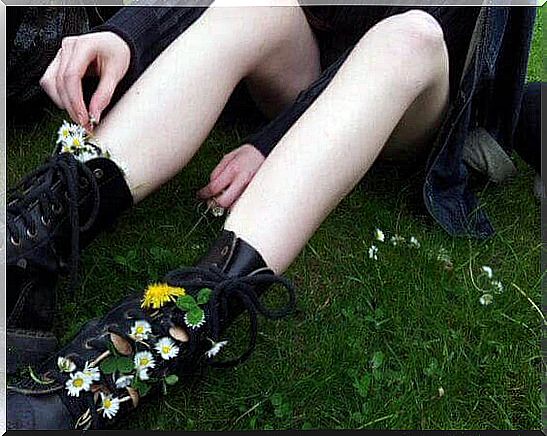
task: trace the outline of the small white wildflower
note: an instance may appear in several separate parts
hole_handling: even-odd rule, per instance
[[[100,372],[99,368],[90,365],[87,361],[82,372],[90,381],[91,382],[100,380]]]
[[[438,388],[438,394],[439,398],[441,398],[445,395],[445,391],[443,387],[442,386]]]
[[[486,273],[486,274],[489,279],[492,279],[493,275],[493,271],[491,267],[487,266],[482,266],[481,268],[484,273]]]
[[[502,293],[504,290],[503,284],[500,282],[502,281],[494,280],[490,282],[492,283],[491,284],[494,288],[494,292],[498,293]]]
[[[378,260],[378,255],[377,257],[378,249],[375,245],[373,245],[369,248],[368,253],[368,255],[370,259]]]
[[[76,370],[76,366],[74,362],[71,360],[67,358],[60,356],[59,356],[57,360],[57,364],[60,371],[63,372],[70,373]]]
[[[409,243],[412,247],[419,248],[420,248],[420,244],[416,237],[412,236],[410,239]]]
[[[58,131],[58,136],[57,143],[66,143],[71,135],[72,134],[71,129],[71,125],[65,119],[63,123],[61,126]]]
[[[374,232],[374,239],[380,242],[384,242],[385,241],[385,237],[384,233],[381,229],[377,228],[376,228]]]
[[[155,362],[152,353],[148,351],[142,351],[135,354],[134,359],[134,365],[140,379],[144,380],[148,379],[148,374],[147,370],[155,367]]]
[[[91,381],[89,377],[85,376],[81,371],[74,373],[70,374],[70,379],[66,382],[65,386],[68,391],[68,395],[72,396],[79,397],[80,391],[85,390],[83,391],[88,391],[91,385]]]
[[[137,320],[133,325],[129,334],[130,337],[137,341],[147,340],[149,336],[152,331],[151,325],[147,321],[143,320]]]
[[[134,377],[133,375],[125,375],[118,378],[115,383],[116,384],[116,388],[121,389],[128,387],[132,384]]]
[[[390,238],[390,243],[394,246],[396,246],[405,242],[405,238],[399,235],[395,235]]]
[[[85,145],[85,135],[81,133],[76,133],[69,137],[70,138],[66,141],[66,145],[70,147],[73,152],[86,150],[87,148]]]
[[[206,353],[207,357],[211,358],[217,355],[220,351],[228,342],[229,341],[225,341],[215,342],[211,340],[212,346]]]
[[[483,294],[480,298],[479,300],[480,304],[485,306],[490,305],[493,301],[493,296],[490,294]]]
[[[103,416],[111,420],[118,412],[120,405],[120,400],[117,398],[107,394],[101,392],[101,406],[98,410],[102,412]]]
[[[177,356],[179,352],[179,347],[175,345],[175,342],[171,338],[167,337],[163,337],[156,343],[155,348],[160,355],[163,360],[168,360]]]

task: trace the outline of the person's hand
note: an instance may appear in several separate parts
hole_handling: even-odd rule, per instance
[[[40,80],[40,85],[59,108],[67,110],[73,121],[90,128],[90,116],[98,122],[103,111],[108,105],[119,82],[125,75],[129,67],[131,54],[129,46],[122,38],[111,32],[99,32],[71,37],[67,37],[62,40],[62,45],[55,57]],[[88,112],[83,98],[82,79],[85,75],[95,75],[100,78],[98,86],[91,99]]]
[[[211,174],[209,184],[203,188],[198,192],[198,196],[205,200],[213,199],[219,205],[225,208],[229,208],[240,196],[252,179],[266,158],[252,145],[246,144],[225,155],[221,161],[216,167]]]

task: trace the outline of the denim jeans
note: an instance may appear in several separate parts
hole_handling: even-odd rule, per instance
[[[483,7],[477,21],[459,91],[440,130],[428,162],[428,167],[423,193],[426,207],[437,222],[450,234],[486,238],[494,233],[493,227],[469,186],[469,169],[464,157],[464,147],[483,148],[482,153],[485,157],[483,171],[486,176],[497,177],[496,170],[507,165],[513,146],[513,140],[519,117],[536,8],[520,7]],[[482,131],[482,141],[467,142],[468,137],[476,131]],[[494,164],[488,164],[488,157],[494,157]]]

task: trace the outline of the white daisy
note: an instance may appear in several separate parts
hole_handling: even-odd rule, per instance
[[[491,284],[494,288],[494,291],[498,293],[502,293],[504,290],[503,284],[499,281],[497,280],[493,280],[492,282],[491,280]]]
[[[80,132],[72,134],[66,142],[73,152],[86,150],[84,149],[88,148],[85,145],[85,135]]]
[[[76,366],[74,362],[71,360],[67,358],[60,356],[59,356],[57,360],[57,364],[60,371],[63,372],[70,373],[76,370]]]
[[[82,372],[86,377],[88,377],[91,382],[100,380],[100,376],[101,377],[99,368],[90,365],[89,362],[86,362],[85,366]]]
[[[179,352],[179,347],[175,345],[175,342],[171,338],[167,337],[163,337],[156,343],[155,348],[160,355],[162,359],[167,360],[177,356]]]
[[[70,126],[71,135],[74,136],[87,136],[87,133],[84,127],[78,124],[73,123]]]
[[[67,141],[71,135],[72,134],[71,125],[65,120],[61,126],[58,131],[58,138],[57,142],[59,143],[63,143]]]
[[[134,340],[139,341],[146,340],[149,336],[152,331],[151,325],[147,321],[141,320],[137,320],[131,328],[129,336],[133,338]]]
[[[410,239],[409,243],[412,247],[419,248],[420,248],[420,244],[418,240],[413,235]]]
[[[381,229],[377,228],[376,228],[374,232],[374,239],[380,242],[384,242],[385,241],[385,237],[384,233]]]
[[[493,301],[493,296],[490,294],[483,294],[480,298],[479,300],[480,304],[485,306],[490,305]]]
[[[368,253],[368,255],[370,259],[378,260],[377,252],[378,254],[378,248],[374,245],[373,245],[369,248]]]
[[[390,243],[394,246],[396,246],[405,242],[405,238],[399,235],[395,235],[390,238]]]
[[[116,415],[119,409],[120,405],[120,400],[117,398],[107,394],[101,392],[101,407],[97,410],[102,411],[103,417],[111,419]]]
[[[133,375],[126,375],[118,378],[115,383],[118,389],[122,389],[128,387],[132,384],[134,377]]]
[[[148,379],[148,374],[147,370],[155,367],[155,362],[152,353],[148,351],[142,351],[135,354],[134,359],[134,364],[137,371],[138,377],[143,380]]]
[[[482,266],[481,268],[483,272],[485,272],[488,278],[491,279],[492,279],[493,275],[493,271],[491,267],[487,266]]]
[[[70,374],[70,379],[66,383],[66,389],[68,390],[68,394],[71,396],[79,397],[80,391],[84,390],[85,391],[89,391],[91,384],[91,380],[81,372],[79,370],[78,372]]]
[[[226,341],[215,342],[211,340],[212,346],[206,353],[207,357],[211,358],[217,355],[220,351],[228,342]]]

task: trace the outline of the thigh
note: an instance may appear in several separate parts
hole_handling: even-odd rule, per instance
[[[283,6],[287,10],[282,28],[285,33],[283,45],[273,55],[263,59],[245,78],[245,82],[254,101],[265,115],[272,118],[294,102],[299,93],[310,86],[320,73],[320,67],[319,48],[315,37],[308,23],[302,10],[299,6]]]

